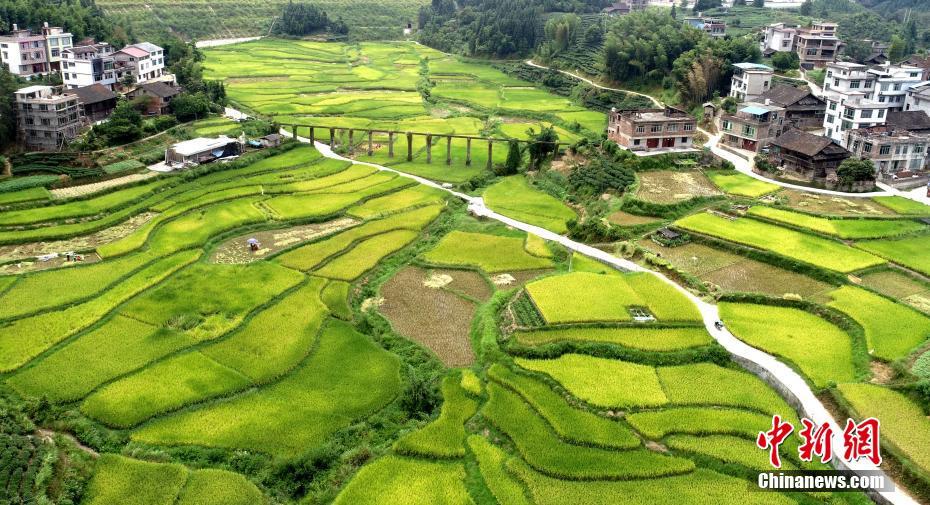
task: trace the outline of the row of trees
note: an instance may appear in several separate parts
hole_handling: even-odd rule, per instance
[[[281,16],[274,26],[278,33],[295,36],[303,36],[325,31],[343,35],[348,34],[348,28],[341,16],[334,20],[329,18],[325,11],[309,3],[295,3],[291,0],[284,8]]]

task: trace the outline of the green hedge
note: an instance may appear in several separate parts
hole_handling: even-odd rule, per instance
[[[12,192],[37,187],[47,187],[58,180],[58,177],[53,175],[37,175],[30,176],[11,178],[0,180],[0,193]]]
[[[130,159],[103,166],[102,168],[105,173],[109,174],[113,174],[144,168],[145,166],[141,161]]]

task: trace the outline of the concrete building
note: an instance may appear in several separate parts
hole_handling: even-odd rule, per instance
[[[809,87],[797,87],[785,85],[776,85],[759,97],[760,102],[773,104],[785,108],[785,126],[790,126],[804,130],[819,129],[823,127],[826,105],[824,101],[812,93]]]
[[[930,81],[925,81],[915,85],[908,89],[907,96],[905,100],[905,111],[923,111],[930,114]]]
[[[743,150],[754,152],[759,152],[785,131],[785,108],[772,104],[748,102],[740,105],[736,114],[724,114],[720,119],[721,141],[724,145]]]
[[[930,80],[930,56],[925,56],[913,55],[905,61],[904,64],[922,69],[923,71],[923,80],[926,81]]]
[[[843,161],[850,157],[851,153],[841,146],[833,142],[828,138],[807,133],[797,129],[792,129],[772,141],[769,154],[771,162],[776,166],[806,180],[823,183],[836,179],[836,170]]]
[[[671,107],[660,109],[620,110],[612,109],[609,116],[608,137],[619,145],[631,151],[641,151],[646,152],[680,150],[687,150],[692,148],[692,142],[696,127],[696,120],[685,112]]]
[[[614,16],[622,16],[638,10],[644,10],[648,5],[648,0],[623,0],[615,2],[602,10],[602,14],[613,17]]]
[[[883,125],[889,111],[899,111],[904,109],[906,95],[911,86],[919,83],[921,72],[917,67],[888,65],[869,66],[845,62],[828,64],[824,86],[824,93],[827,103],[824,125],[826,135],[841,145],[846,145],[846,131]]]
[[[31,149],[48,151],[61,149],[78,134],[81,124],[78,96],[60,94],[61,90],[48,86],[29,86],[15,92],[18,129],[21,141],[25,146]]]
[[[785,23],[777,23],[767,26],[764,30],[760,48],[765,55],[769,56],[774,53],[789,51],[796,52],[799,56],[802,67],[807,68],[821,67],[828,63],[835,61],[842,48],[842,43],[836,36],[838,24],[829,22],[817,22],[808,27],[801,27],[789,25]]]
[[[50,72],[49,61],[49,55],[47,50],[45,37],[41,34],[34,34],[29,30],[20,30],[14,23],[12,33],[7,36],[0,37],[0,61],[13,74],[28,78],[37,75],[42,75]]]
[[[703,31],[709,36],[715,38],[725,38],[727,26],[726,22],[719,18],[707,17],[700,16],[702,17],[688,17],[684,18],[684,23],[688,24],[693,27]]]
[[[61,71],[64,85],[69,89],[90,86],[94,84],[100,84],[111,90],[117,81],[114,55],[114,48],[106,43],[96,43],[92,44],[73,47],[62,52]]]
[[[765,65],[753,63],[737,63],[733,65],[734,69],[729,96],[736,98],[740,102],[757,100],[761,95],[769,90],[774,72],[772,68]]]
[[[838,25],[835,23],[822,22],[814,23],[808,28],[799,28],[796,37],[796,51],[800,58],[801,66],[807,68],[823,67],[827,64],[835,61],[841,49],[841,42],[836,35]]]
[[[892,179],[909,176],[913,173],[925,170],[927,166],[927,148],[930,143],[930,133],[917,133],[902,129],[898,129],[886,125],[854,130],[849,131],[847,147],[854,156],[872,161],[875,165],[877,177],[884,179]]]
[[[67,49],[73,47],[73,35],[69,32],[65,32],[63,28],[59,27],[51,27],[47,22],[43,24],[42,33],[45,41],[48,57],[49,66],[51,71],[60,71],[61,67],[60,63],[61,61],[62,52]]]
[[[164,50],[160,47],[147,42],[130,45],[114,53],[117,71],[117,80],[121,81],[127,74],[131,75],[135,84],[141,84],[159,79],[166,75],[164,61]]]

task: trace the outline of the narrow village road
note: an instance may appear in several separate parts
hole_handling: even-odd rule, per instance
[[[485,206],[482,198],[451,190],[433,181],[377,164],[346,158],[332,151],[328,144],[316,142],[315,146],[324,157],[347,161],[398,174],[428,186],[446,191],[467,202],[469,211],[475,215],[492,219],[547,240],[559,243],[567,248],[623,271],[648,273],[657,277],[682,293],[698,307],[707,330],[720,345],[733,355],[748,369],[774,385],[790,404],[799,408],[801,414],[819,425],[828,424],[832,426],[834,435],[834,461],[841,461],[843,444],[842,435],[843,429],[839,426],[802,377],[796,372],[773,356],[752,347],[736,338],[725,328],[718,330],[714,324],[720,320],[718,307],[704,301],[662,274],[645,268],[633,262],[536,226],[513,219],[495,212]],[[896,505],[917,505],[916,501],[901,490],[879,493],[884,502]],[[878,470],[875,466],[864,461],[848,465],[851,470]],[[299,142],[310,143],[309,139],[297,136]],[[282,129],[281,134],[291,138],[292,133]]]

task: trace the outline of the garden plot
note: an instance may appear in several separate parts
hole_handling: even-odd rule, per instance
[[[281,230],[260,231],[236,237],[221,244],[214,250],[210,258],[213,263],[232,264],[245,264],[265,258],[282,250],[290,248],[298,244],[336,233],[358,223],[358,221],[348,218],[341,218],[327,222],[293,227]],[[258,249],[253,251],[249,248],[251,239],[258,241]]]
[[[894,211],[867,198],[847,198],[829,195],[825,195],[803,191],[788,189],[784,189],[772,197],[784,201],[787,206],[802,211],[818,215],[855,216],[871,216],[894,215]]]
[[[930,206],[899,196],[891,196],[887,197],[877,197],[873,198],[874,201],[896,213],[903,215],[926,216],[930,215]]]
[[[573,327],[575,328],[523,331],[513,334],[518,342],[525,345],[536,346],[560,342],[589,343],[607,343],[647,351],[672,351],[711,344],[712,340],[703,327],[658,328],[644,327],[617,327],[613,328],[601,327]]]
[[[831,289],[830,285],[800,274],[741,256],[696,243],[691,243],[675,247],[664,247],[652,241],[639,241],[640,246],[655,253],[668,260],[677,267],[719,287],[724,291],[735,292],[754,292],[780,296],[790,292],[808,298],[820,299],[822,294]]]
[[[106,505],[114,503],[133,505],[177,504],[182,505],[252,505],[264,502],[264,497],[257,487],[240,474],[221,470],[205,469],[192,471],[181,465],[148,462],[105,453],[97,462],[94,474],[82,502],[91,505]]]
[[[841,243],[747,218],[730,219],[703,212],[676,221],[675,225],[686,230],[708,235],[776,253],[809,264],[844,273],[882,264],[884,260],[877,256],[854,249]]]
[[[765,219],[845,239],[859,239],[888,237],[918,232],[926,230],[926,226],[910,220],[872,219],[827,219],[811,215],[762,206],[753,206],[748,210],[748,215]]]
[[[799,309],[752,304],[720,303],[721,318],[735,336],[753,346],[791,361],[817,387],[825,387],[831,382],[854,382],[859,374],[854,363],[851,337],[840,328],[817,316]]]
[[[381,458],[363,468],[336,498],[333,505],[376,505],[384,503],[411,503],[458,505],[469,505],[474,504],[465,486],[466,473],[463,464],[454,462],[442,462],[419,459],[413,459],[389,455]]]
[[[474,353],[471,347],[470,334],[471,322],[476,308],[475,303],[441,287],[430,287],[431,274],[425,270],[414,267],[406,267],[397,273],[392,279],[382,286],[380,294],[385,300],[378,310],[389,320],[393,329],[398,333],[412,339],[430,350],[447,366],[463,366],[474,362]],[[447,270],[449,276],[454,280],[457,273]]]
[[[652,217],[635,215],[622,211],[615,211],[608,216],[608,221],[613,224],[623,226],[634,226],[651,224],[656,223],[661,221],[661,219]]]
[[[356,419],[364,418],[390,401],[400,390],[399,359],[343,323],[331,320],[322,332],[315,353],[281,381],[269,386],[253,389],[229,399],[156,419],[134,432],[132,438],[143,442],[166,445],[198,445],[236,449],[249,449],[284,457],[293,457],[323,445],[331,434]]]
[[[778,185],[756,179],[741,173],[734,171],[710,171],[705,174],[720,189],[728,194],[752,198],[756,198],[771,193],[780,189]]]
[[[930,285],[924,283],[907,274],[894,270],[882,270],[863,275],[861,279],[862,284],[884,295],[898,300],[925,313],[930,313]]]
[[[676,290],[650,274],[644,273],[617,275],[603,275],[585,272],[576,272],[544,278],[527,284],[526,290],[548,324],[582,322],[613,321],[629,321],[633,319],[630,309],[634,307],[644,307],[660,321],[677,321],[698,322],[702,319],[691,302]]]
[[[672,204],[700,197],[718,196],[722,194],[703,173],[696,171],[651,171],[647,172],[637,172],[637,176],[639,184],[635,196],[639,199],[650,202],[662,204]]]
[[[570,220],[577,219],[575,212],[558,199],[531,186],[525,177],[517,175],[505,178],[487,188],[483,194],[484,203],[492,210],[512,218],[538,226],[559,234],[567,232],[567,224]]]
[[[846,313],[863,327],[870,354],[883,360],[892,361],[905,357],[930,337],[930,318],[903,305],[898,304],[889,299],[862,289],[851,286],[844,286],[828,294],[833,299],[828,305]]]
[[[881,434],[884,442],[892,445],[897,452],[913,462],[924,475],[930,475],[930,421],[921,408],[904,395],[880,386],[869,384],[840,384],[839,391],[852,408],[857,419],[875,417],[881,420]]]
[[[925,253],[930,245],[930,235],[921,235],[900,239],[887,239],[856,242],[856,247],[872,253],[893,262],[911,269],[926,276],[930,276],[930,258]]]
[[[425,261],[438,265],[459,266],[471,266],[492,274],[524,270],[538,270],[555,266],[551,259],[529,254],[524,247],[525,237],[491,235],[492,234],[467,232],[456,230],[444,236],[436,246],[422,256]]]

